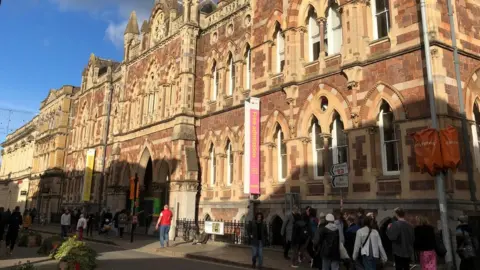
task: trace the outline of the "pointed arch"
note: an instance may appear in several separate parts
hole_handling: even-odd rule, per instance
[[[212,144],[216,147],[218,147],[218,143],[219,139],[218,137],[213,130],[209,130],[205,135],[204,140],[203,138],[202,156],[207,157],[208,157],[209,153],[210,147]]]
[[[268,117],[263,129],[262,135],[261,137],[262,143],[274,143],[275,141],[275,134],[277,126],[280,126],[284,134],[286,140],[291,138],[290,130],[287,119],[283,113],[277,110],[276,110]]]
[[[474,117],[473,116],[473,112],[475,104],[475,103],[480,97],[480,66],[477,66],[472,73],[471,73],[467,82],[465,85],[463,93],[464,97],[465,105],[465,110],[467,119],[473,121]]]
[[[222,150],[223,153],[226,150],[224,149],[228,141],[230,141],[233,148],[236,143],[233,142],[237,141],[234,139],[237,137],[236,135],[230,127],[226,127],[223,133],[221,134],[220,139],[220,144],[223,149]]]
[[[312,115],[316,117],[320,123],[322,130],[329,130],[329,126],[332,120],[334,110],[338,113],[344,124],[344,128],[347,129],[352,128],[351,113],[351,105],[347,98],[338,90],[329,84],[322,83],[318,85],[318,89],[313,89],[307,100],[301,108],[296,124],[297,128],[297,137],[308,137],[309,135],[310,122]],[[328,101],[328,106],[326,110],[322,110],[322,105],[321,101],[324,96]]]
[[[391,86],[383,82],[378,82],[375,86],[368,91],[364,99],[364,102],[360,108],[360,119],[362,119],[362,124],[372,125],[372,124],[376,123],[376,120],[378,112],[383,100],[385,100],[390,106],[394,113],[395,119],[399,120],[403,120],[407,118],[407,113],[403,97],[398,90]]]

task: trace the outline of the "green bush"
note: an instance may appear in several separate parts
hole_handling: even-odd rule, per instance
[[[67,269],[75,269],[75,263],[80,264],[80,269],[85,270],[90,270],[96,268],[96,261],[97,253],[83,241],[78,241],[75,236],[74,236],[62,243],[54,255],[54,259],[61,262],[65,262],[67,265]]]
[[[42,242],[42,236],[40,233],[28,230],[26,231],[21,230],[17,242],[18,246],[23,247],[27,247],[29,243],[29,240],[28,240],[30,236],[35,236],[35,242],[37,246],[40,246]]]
[[[64,240],[61,236],[55,235],[44,239],[37,253],[41,255],[51,255],[52,258],[57,249],[59,248],[64,241]]]
[[[11,269],[14,270],[34,270],[37,268],[29,261],[25,262],[27,263],[22,263],[22,261],[19,261],[18,263],[14,265]]]

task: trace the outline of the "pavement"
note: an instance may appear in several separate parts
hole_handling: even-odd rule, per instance
[[[98,269],[124,269],[141,266],[139,269],[143,269],[154,264],[168,264],[168,269],[183,270],[188,270],[203,266],[216,270],[225,269],[234,269],[239,267],[243,269],[251,267],[251,251],[250,247],[243,245],[234,245],[210,241],[204,245],[195,245],[179,241],[171,243],[170,247],[161,249],[158,241],[155,237],[143,235],[135,235],[134,243],[130,243],[130,234],[125,235],[123,239],[113,236],[107,238],[94,233],[94,235],[85,239],[100,255],[98,259],[99,263]],[[282,270],[291,269],[291,262],[284,259],[283,254],[278,248],[264,248],[264,270]],[[34,226],[30,229],[47,234],[59,234],[58,226],[47,226],[40,227]],[[44,262],[37,265],[44,269],[55,269],[42,267],[49,267],[52,262]],[[301,264],[299,269],[311,269],[307,262]],[[33,258],[40,261],[42,258],[37,256]],[[386,267],[385,270],[393,270],[393,267]]]

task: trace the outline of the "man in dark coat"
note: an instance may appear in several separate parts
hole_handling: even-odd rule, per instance
[[[334,223],[336,218],[331,214],[327,214],[326,217],[327,224],[323,227],[318,229],[313,242],[314,246],[318,249],[317,256],[321,257],[322,265],[322,269],[339,269],[340,259],[340,235],[337,227]]]
[[[256,268],[261,269],[263,264],[263,248],[266,243],[268,235],[267,228],[266,224],[264,222],[264,218],[262,213],[257,213],[255,221],[251,221],[247,227],[247,231],[251,241],[252,249],[252,268]]]
[[[288,214],[285,220],[282,225],[281,231],[281,235],[283,236],[285,241],[284,248],[284,258],[288,260],[290,260],[290,259],[288,255],[291,245],[293,239],[292,238],[294,230],[294,226],[296,222],[300,217],[298,207],[294,206],[291,213]]]
[[[6,252],[11,255],[13,251],[18,235],[19,230],[23,223],[22,215],[21,215],[20,211],[20,207],[16,206],[18,207],[15,207],[14,212],[9,216],[8,225],[8,231],[6,237],[6,246],[10,249]]]

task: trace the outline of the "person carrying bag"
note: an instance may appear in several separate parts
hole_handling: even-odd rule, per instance
[[[379,234],[377,230],[373,228],[373,219],[370,217],[366,217],[364,221],[364,227],[357,231],[354,248],[354,252],[352,258],[355,262],[355,269],[360,270],[374,270],[383,268],[383,263],[387,261],[387,256],[382,244]]]

